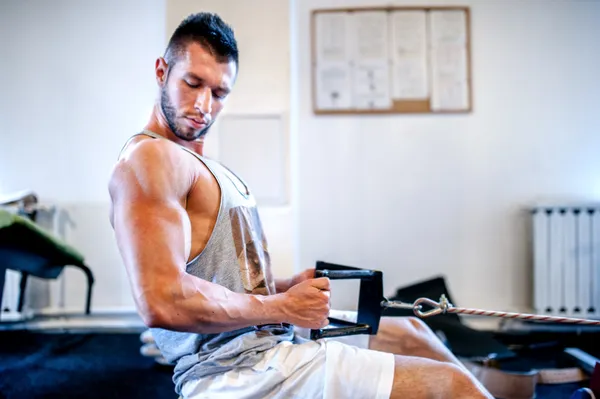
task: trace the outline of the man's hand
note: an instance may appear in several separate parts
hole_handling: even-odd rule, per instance
[[[306,280],[311,279],[315,277],[315,268],[310,268],[312,269],[307,269],[300,273],[293,276],[293,277],[285,279],[280,279],[276,280],[276,291],[279,293],[283,293],[287,291],[292,287]]]
[[[329,324],[328,317],[330,309],[330,280],[326,277],[314,279],[307,279],[293,286],[284,294],[282,294],[285,298],[283,310],[287,316],[288,322],[299,327],[314,329],[322,328]]]
[[[311,269],[307,269],[300,273],[292,277],[289,286],[290,288],[306,280],[315,278],[315,269],[313,268],[309,268]]]

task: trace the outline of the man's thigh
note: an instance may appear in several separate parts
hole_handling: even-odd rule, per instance
[[[330,340],[319,340],[295,344],[283,343],[265,353],[263,360],[253,367],[233,370],[226,373],[185,384],[181,395],[186,399],[215,398],[254,398],[277,399],[282,398],[332,399],[343,398],[388,399],[392,388],[394,373],[394,356],[390,354],[364,349]]]

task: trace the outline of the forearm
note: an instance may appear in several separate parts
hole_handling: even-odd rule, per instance
[[[154,297],[151,306],[157,315],[157,326],[171,330],[200,333],[218,333],[256,325],[282,323],[286,321],[283,303],[285,299],[281,294],[268,296],[237,293],[219,285],[209,282],[188,274],[180,276],[180,281],[163,290]]]

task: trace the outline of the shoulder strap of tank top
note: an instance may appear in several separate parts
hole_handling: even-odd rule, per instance
[[[141,133],[137,133],[128,138],[121,148],[118,154],[117,159],[119,159],[125,149],[134,138],[138,136],[144,134],[140,132]]]
[[[219,163],[225,170],[240,182],[244,189],[242,191],[229,175],[225,174],[225,175],[234,185],[238,190],[244,197],[248,197],[250,195],[250,191],[247,183],[239,176],[224,165]],[[219,178],[215,172],[209,164],[208,166],[207,160],[199,154],[181,145],[177,144],[180,148],[194,156],[204,164],[208,168],[219,182]],[[166,139],[162,136],[149,130],[145,129],[140,132],[135,134],[129,138],[121,150],[122,151],[133,138],[140,135],[145,135],[157,139]]]
[[[158,134],[146,129],[145,129],[140,132],[133,135],[129,138],[123,146],[119,153],[119,157],[123,151],[133,138],[143,135],[151,137],[157,139],[165,139],[164,137]],[[203,157],[197,153],[185,147],[178,144],[177,144],[180,148],[195,156],[195,157],[199,159],[204,163],[205,163]]]
[[[175,143],[178,147],[194,156],[200,160],[205,164],[206,164],[204,157],[197,153],[179,144]],[[153,132],[148,130],[143,130],[140,134],[148,135],[149,136],[158,139],[164,139],[166,138]],[[206,166],[210,169],[210,168],[207,164]]]

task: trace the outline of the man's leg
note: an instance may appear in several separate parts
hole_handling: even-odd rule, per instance
[[[474,383],[463,369],[451,363],[417,357],[398,355],[360,348],[334,341],[308,341],[300,344],[282,343],[264,353],[265,358],[255,366],[238,368],[227,372],[188,382],[184,385],[182,396],[188,399],[253,398],[274,399],[298,398],[359,399],[493,399]]]
[[[369,338],[369,349],[377,350],[394,354],[421,357],[455,364],[462,367],[462,364],[423,321],[415,317],[381,317],[380,324],[377,334]]]
[[[426,397],[427,393],[437,392],[438,397],[447,397],[492,398],[479,381],[475,378],[441,341],[426,324],[416,317],[382,317],[377,335],[369,337],[369,349],[396,354],[396,362],[393,392],[391,398],[400,397],[411,397],[410,395]],[[416,388],[422,389],[422,394],[417,394]]]
[[[395,362],[394,377],[390,399],[451,399],[455,398],[482,399],[493,399],[493,397],[482,388],[463,368],[451,363],[417,357],[396,355]]]
[[[493,398],[480,383],[462,364],[424,322],[415,317],[381,317],[378,333],[374,336],[352,336],[327,339],[367,349],[394,354],[394,367],[391,399],[400,398],[410,399],[433,398]],[[331,317],[356,322],[356,312],[342,311],[334,311]],[[348,378],[345,383],[355,382],[353,378]],[[354,360],[350,363],[357,364],[361,363]],[[368,370],[368,365],[362,365]]]
[[[415,317],[382,317],[379,324],[378,333],[372,336],[365,335],[335,338],[331,339],[360,347],[401,355],[419,357],[451,363],[464,368],[462,364],[423,321]],[[356,322],[357,316],[357,311],[346,311],[332,310],[330,316],[347,321]],[[308,337],[308,330],[298,329],[300,336]]]

